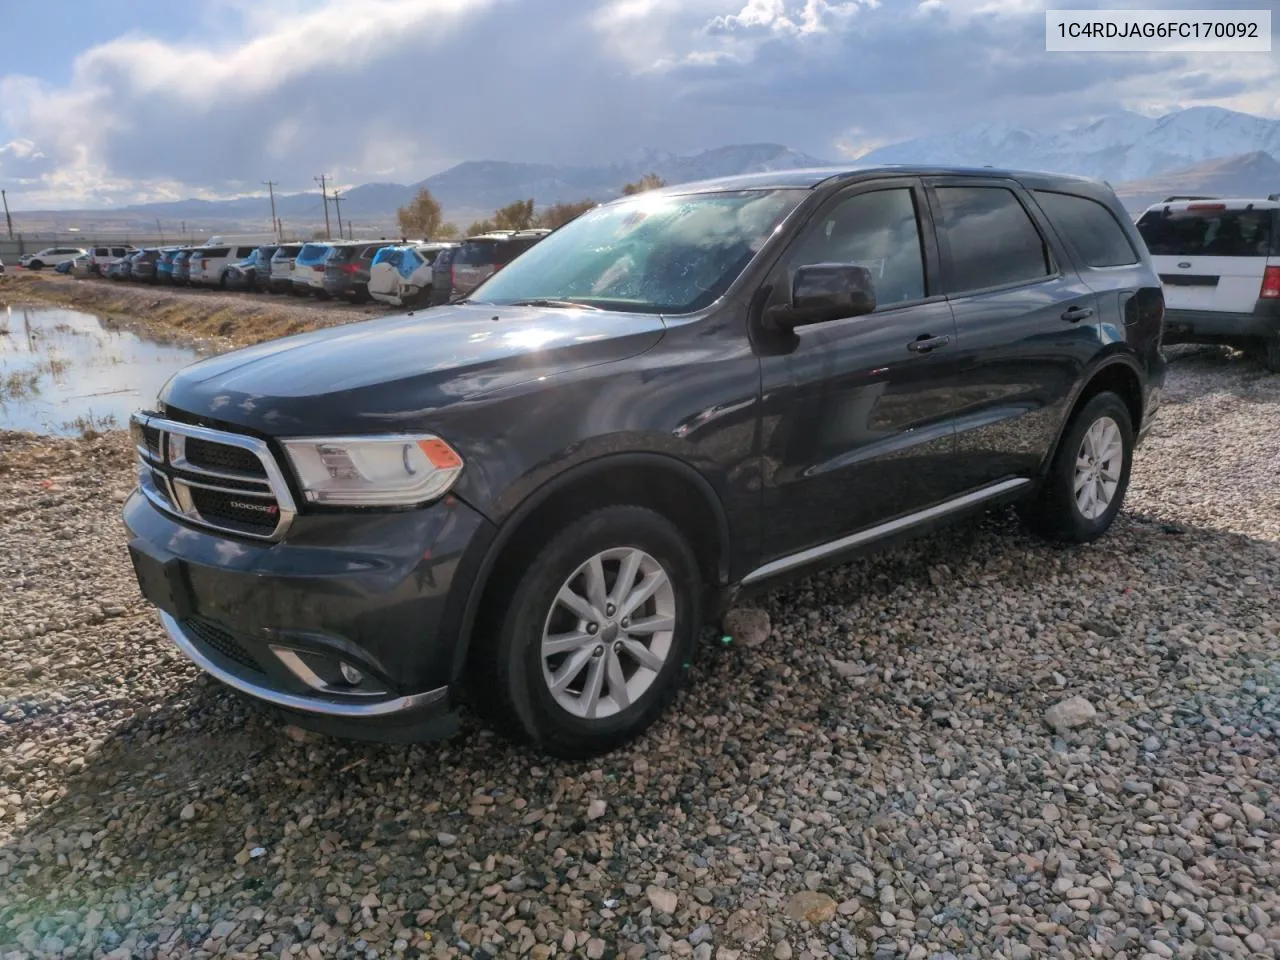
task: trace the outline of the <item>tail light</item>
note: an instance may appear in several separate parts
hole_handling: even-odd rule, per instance
[[[1269,266],[1265,269],[1260,294],[1260,298],[1265,299],[1280,299],[1280,266]]]

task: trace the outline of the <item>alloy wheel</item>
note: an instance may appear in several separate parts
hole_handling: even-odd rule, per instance
[[[640,549],[625,547],[599,552],[582,564],[561,584],[544,625],[540,652],[544,682],[556,703],[570,714],[588,720],[605,719],[626,709],[647,693],[666,664],[674,646],[673,637],[676,624],[676,594],[668,573],[656,559]]]
[[[1087,520],[1096,520],[1103,516],[1110,506],[1118,487],[1123,467],[1124,445],[1119,427],[1112,418],[1104,416],[1094,421],[1084,435],[1077,456],[1073,488],[1077,509]]]

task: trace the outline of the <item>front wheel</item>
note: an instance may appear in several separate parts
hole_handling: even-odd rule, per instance
[[[649,509],[633,506],[601,508],[566,526],[540,550],[521,557],[495,581],[499,595],[486,624],[481,624],[472,653],[470,676],[477,708],[504,733],[562,759],[583,759],[607,752],[638,736],[657,719],[675,695],[684,676],[700,625],[701,577],[691,546],[670,521]]]
[[[1074,416],[1062,440],[1052,465],[1039,490],[1033,497],[1019,504],[1019,514],[1032,531],[1049,539],[1073,543],[1087,543],[1103,535],[1111,525],[1122,504],[1129,482],[1135,443],[1131,417],[1127,405],[1113,392],[1100,392],[1089,400]]]
[[[42,261],[36,260],[31,260],[27,265],[27,270],[38,270],[42,269],[44,265]]]

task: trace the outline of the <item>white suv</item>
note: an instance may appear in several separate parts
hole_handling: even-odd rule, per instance
[[[112,246],[96,246],[90,252],[90,258],[87,271],[91,274],[104,275],[107,268],[124,257],[136,252],[136,248],[128,244]]]
[[[18,259],[19,265],[31,270],[37,270],[47,267],[55,267],[64,262],[71,261],[86,254],[85,250],[79,248],[61,247],[47,248],[36,253],[24,255]]]
[[[237,244],[201,247],[192,251],[189,258],[190,263],[189,282],[190,286],[211,285],[226,287],[226,267],[249,256],[260,244]]]
[[[1166,305],[1164,343],[1222,343],[1246,347],[1261,347],[1267,369],[1280,373],[1280,194],[1266,199],[1171,198],[1148,209],[1137,222],[1163,284]]]

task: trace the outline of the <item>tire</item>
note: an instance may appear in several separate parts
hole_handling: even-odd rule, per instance
[[[467,671],[475,706],[503,735],[562,759],[581,760],[609,752],[638,736],[658,718],[679,690],[701,625],[702,580],[692,548],[673,524],[658,513],[638,506],[612,506],[591,512],[565,527],[539,549],[521,554],[495,571],[494,586],[506,603],[493,605],[478,625]],[[670,619],[674,625],[667,631],[624,633],[622,618],[605,610],[583,619],[594,607],[586,600],[590,562],[599,557],[605,588],[612,594],[627,563],[634,559],[638,571],[633,584],[658,584],[640,608],[643,620]],[[543,658],[544,631],[548,636],[577,636],[572,649]],[[571,590],[581,603],[576,612],[556,599]],[[556,670],[568,685],[557,697],[550,687]],[[596,680],[596,717],[590,719],[591,681]]]
[[[1280,373],[1280,334],[1269,338],[1264,342],[1261,359],[1264,368],[1273,373]]]
[[[28,263],[26,269],[36,271],[41,270],[44,266],[43,262],[38,260],[33,260]]]
[[[1106,391],[1097,394],[1076,412],[1063,436],[1049,472],[1035,494],[1018,505],[1018,513],[1031,531],[1047,539],[1076,544],[1091,542],[1106,533],[1122,505],[1130,477],[1135,441],[1130,413],[1124,401],[1114,393]],[[1093,457],[1099,470],[1091,484],[1086,480],[1079,497],[1076,492],[1077,483],[1095,466],[1086,462]],[[1091,504],[1088,499],[1090,493],[1097,494]]]

